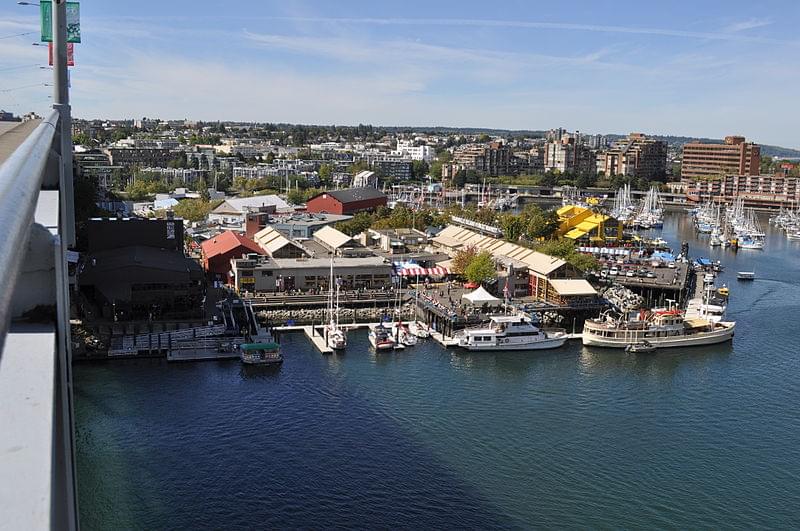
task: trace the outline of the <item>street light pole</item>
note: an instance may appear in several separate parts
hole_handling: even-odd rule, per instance
[[[67,19],[66,0],[53,0],[52,5],[53,41],[54,103],[53,107],[60,112],[60,145],[61,165],[60,172],[61,220],[66,247],[75,247],[74,188],[73,177],[72,154],[73,149],[71,127],[71,115],[69,101],[69,86],[67,64]]]

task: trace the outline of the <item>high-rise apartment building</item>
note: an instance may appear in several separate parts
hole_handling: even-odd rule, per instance
[[[516,164],[512,164],[512,157],[511,150],[500,141],[494,141],[484,145],[466,145],[454,152],[452,163],[443,166],[443,176],[448,177],[453,175],[460,170],[473,170],[482,175],[495,176],[513,174],[518,171]]]
[[[688,178],[733,175],[758,175],[760,166],[760,147],[753,143],[746,142],[743,136],[726,136],[723,144],[709,144],[693,142],[684,145],[681,172],[681,178]]]
[[[553,139],[545,144],[544,163],[544,169],[548,171],[558,171],[562,173],[572,172],[577,173],[589,173],[594,171],[595,165],[595,159],[591,150],[587,147],[579,142],[576,135],[563,134],[560,140]]]
[[[612,148],[597,155],[597,172],[601,171],[607,176],[618,175],[649,179],[659,178],[665,175],[667,155],[667,142],[648,138],[643,133],[631,133],[628,137],[615,143]]]

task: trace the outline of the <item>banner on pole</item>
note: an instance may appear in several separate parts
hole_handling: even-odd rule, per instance
[[[74,66],[74,43],[67,43],[67,66]],[[54,62],[53,55],[53,44],[51,41],[48,45],[49,66],[53,66]]]
[[[81,43],[80,26],[79,2],[66,2],[67,43]],[[48,0],[40,0],[41,42],[52,42],[53,19],[52,18],[52,2]]]

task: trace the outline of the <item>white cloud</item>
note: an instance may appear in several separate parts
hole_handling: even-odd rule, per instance
[[[751,18],[744,21],[737,22],[725,27],[723,31],[730,33],[735,33],[748,30],[767,26],[772,24],[771,20],[765,19]]]

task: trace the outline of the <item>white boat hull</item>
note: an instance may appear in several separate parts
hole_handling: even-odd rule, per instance
[[[623,349],[629,345],[639,343],[643,340],[646,340],[658,348],[672,348],[698,346],[722,343],[730,340],[734,337],[735,322],[719,322],[723,327],[707,332],[700,332],[679,336],[653,337],[601,337],[584,331],[582,338],[582,345],[611,348],[619,348]]]
[[[526,342],[514,343],[510,342],[506,343],[478,344],[470,344],[458,343],[460,347],[470,351],[519,351],[552,349],[561,347],[566,342],[567,338],[566,334],[533,342]]]

